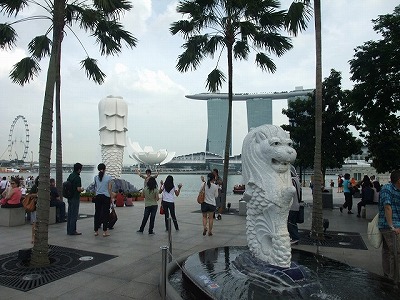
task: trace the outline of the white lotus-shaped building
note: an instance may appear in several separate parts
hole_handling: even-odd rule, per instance
[[[143,163],[149,165],[162,165],[167,163],[171,161],[175,156],[175,152],[169,152],[165,149],[161,149],[156,151],[150,146],[145,146],[143,150],[137,142],[132,142],[129,138],[129,142],[133,152],[129,157],[135,160],[139,163]]]

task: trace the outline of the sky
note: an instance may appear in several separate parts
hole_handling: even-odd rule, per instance
[[[206,101],[192,100],[184,96],[207,92],[205,84],[207,75],[216,65],[216,59],[205,58],[197,70],[180,73],[176,68],[177,58],[183,51],[182,45],[185,41],[178,35],[172,36],[169,31],[170,24],[183,18],[175,11],[178,1],[162,0],[132,0],[133,9],[125,14],[121,20],[124,25],[138,40],[137,47],[132,49],[124,46],[122,52],[117,56],[102,57],[94,39],[77,27],[73,27],[74,33],[67,29],[62,48],[61,78],[63,159],[64,163],[96,164],[100,162],[98,102],[109,95],[120,96],[128,103],[128,124],[127,139],[137,142],[142,146],[152,146],[155,150],[162,149],[181,155],[204,151],[207,132],[207,112]],[[23,115],[29,130],[29,149],[25,161],[38,161],[40,128],[48,59],[41,60],[41,74],[28,84],[22,87],[11,82],[9,75],[12,66],[24,57],[28,56],[27,45],[34,36],[43,34],[49,26],[48,19],[17,23],[14,27],[18,35],[17,46],[11,50],[0,50],[0,79],[1,103],[0,160],[9,158],[8,139],[19,141],[12,151],[12,158],[21,158],[26,142],[26,126],[23,119],[16,116]],[[330,70],[334,69],[342,73],[342,89],[351,89],[353,85],[350,78],[348,61],[353,58],[355,48],[370,40],[377,40],[381,38],[373,29],[372,20],[383,14],[392,14],[398,1],[392,0],[364,0],[360,1],[332,0],[322,1],[322,57],[323,79],[330,75]],[[278,69],[274,74],[262,71],[254,64],[254,52],[247,61],[233,61],[233,93],[251,93],[289,91],[301,86],[305,89],[315,88],[315,54],[314,27],[312,18],[307,30],[292,38],[293,48],[281,57],[272,57]],[[232,151],[234,155],[241,153],[242,142],[247,132],[246,106],[244,102],[233,102],[233,132]],[[98,60],[99,66],[107,76],[103,84],[99,85],[89,80],[78,63],[86,57],[85,51],[92,57]],[[287,124],[288,120],[280,111],[288,106],[285,100],[273,102],[273,124],[278,125]],[[34,15],[44,15],[44,10],[31,6],[21,13],[17,19]],[[128,156],[132,152],[128,140],[124,155],[124,165],[137,164]],[[282,8],[287,8],[292,1],[281,0]],[[11,20],[0,14],[0,24]],[[219,67],[227,74],[226,64],[220,63]],[[53,144],[53,154],[51,160],[55,163],[55,144]],[[226,82],[221,89],[224,94],[228,87]],[[11,136],[11,127],[15,121],[15,125]]]

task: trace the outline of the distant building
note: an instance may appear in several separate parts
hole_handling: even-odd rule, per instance
[[[206,145],[206,152],[209,152],[224,156],[225,148],[228,113],[228,93],[200,93],[202,94],[188,95],[185,97],[196,100],[206,100],[207,102],[208,125]],[[286,92],[264,93],[249,93],[233,94],[233,101],[246,101],[247,115],[248,131],[252,128],[265,124],[272,124],[273,120],[272,109],[272,101],[274,100],[287,99],[287,101],[292,101],[298,98],[303,98],[314,91],[311,89],[304,90],[303,87],[296,87],[294,91]],[[230,149],[230,156],[232,152],[232,149]]]

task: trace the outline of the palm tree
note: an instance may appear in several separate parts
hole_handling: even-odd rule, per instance
[[[183,0],[178,3],[177,10],[186,19],[171,23],[170,31],[173,35],[180,33],[186,41],[182,47],[186,50],[179,56],[176,68],[181,72],[197,69],[204,58],[217,56],[216,66],[209,74],[206,81],[206,86],[210,92],[217,92],[226,80],[226,75],[219,69],[218,65],[223,51],[226,50],[228,75],[228,114],[226,140],[224,158],[223,193],[222,208],[226,207],[226,195],[230,149],[231,143],[232,117],[233,82],[233,59],[247,60],[251,50],[256,51],[255,63],[264,71],[275,73],[276,66],[268,54],[282,55],[292,47],[290,38],[282,36],[279,31],[285,27],[293,34],[305,28],[309,12],[302,3],[294,3],[293,6],[301,10],[292,9],[290,16],[285,10],[278,10],[280,6],[280,1],[248,0]]]
[[[322,155],[321,147],[322,149],[322,58],[321,25],[321,0],[314,0],[314,14],[315,30],[316,52],[316,71],[315,112],[315,142],[314,165],[314,169],[313,196],[312,222],[311,235],[318,239],[324,239],[323,230],[322,196],[322,191],[320,187],[322,186],[322,164],[321,159]]]
[[[48,234],[49,200],[48,185],[50,177],[50,163],[52,139],[54,93],[56,82],[60,83],[60,69],[58,65],[61,59],[61,47],[63,35],[65,28],[73,30],[71,26],[75,23],[95,37],[100,47],[100,55],[112,55],[120,52],[123,40],[130,48],[135,47],[137,41],[129,32],[125,31],[118,21],[123,11],[129,11],[132,7],[129,1],[121,0],[85,1],[53,0],[55,1],[45,0],[43,4],[35,1],[23,0],[0,0],[0,11],[9,16],[13,15],[17,16],[21,11],[31,5],[38,5],[47,12],[48,16],[29,17],[10,23],[0,24],[0,49],[12,48],[15,44],[17,35],[12,26],[24,21],[31,21],[39,19],[46,19],[51,20],[51,24],[45,35],[36,37],[29,43],[28,48],[31,56],[23,59],[14,66],[10,74],[13,82],[23,85],[31,80],[40,70],[39,61],[45,55],[50,54],[43,106],[39,148],[39,176],[41,184],[38,191],[36,240],[32,251],[31,266],[41,266],[49,264],[48,251]],[[100,84],[104,81],[105,75],[97,65],[97,61],[89,56],[81,61],[81,65],[89,78]],[[52,31],[52,39],[47,37]]]

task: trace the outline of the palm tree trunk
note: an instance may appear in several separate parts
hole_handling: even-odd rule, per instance
[[[63,173],[62,162],[63,164],[62,157],[62,149],[61,116],[61,96],[60,92],[61,84],[61,45],[62,41],[60,41],[60,48],[57,59],[57,66],[56,89],[56,103],[55,101],[56,109],[56,186],[61,199],[63,199],[62,193]]]
[[[313,199],[312,222],[311,235],[318,239],[324,239],[323,230],[322,194],[321,185],[322,187],[322,168],[321,157],[322,135],[322,69],[321,24],[321,5],[320,0],[314,0],[315,28],[316,52],[316,81],[315,126],[315,143],[314,166]]]
[[[52,140],[53,113],[54,93],[55,81],[57,74],[57,59],[59,54],[64,23],[65,9],[65,0],[54,0],[53,41],[47,75],[42,115],[39,149],[39,181],[38,194],[37,211],[36,234],[35,242],[32,251],[31,266],[44,266],[50,264],[48,253],[48,232],[49,210],[49,200],[50,196],[49,192],[50,164]]]
[[[222,197],[221,210],[225,210],[226,206],[226,199],[228,178],[229,162],[231,144],[232,130],[232,117],[233,83],[233,60],[232,45],[228,43],[227,47],[228,67],[228,115],[227,126],[226,141],[224,157],[224,167],[223,182]]]

